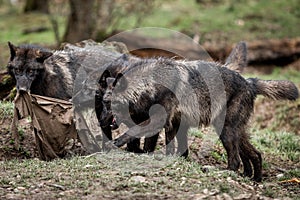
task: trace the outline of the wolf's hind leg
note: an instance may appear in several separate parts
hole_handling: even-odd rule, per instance
[[[258,182],[260,182],[262,179],[262,160],[261,153],[250,143],[248,138],[241,137],[240,147],[240,151],[249,158],[253,166],[254,170],[254,174],[253,179]],[[246,172],[247,171],[244,171],[244,175]],[[249,170],[248,168],[247,170]]]
[[[225,123],[225,125],[220,136],[221,141],[227,153],[228,161],[228,169],[235,171],[238,171],[240,165],[239,150],[239,138],[235,132],[236,131]]]
[[[243,147],[240,147],[239,153],[243,164],[243,171],[244,169],[243,175],[248,177],[252,177],[253,172],[252,167],[249,156],[242,150],[240,149]]]

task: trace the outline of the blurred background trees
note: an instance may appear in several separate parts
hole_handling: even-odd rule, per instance
[[[25,14],[27,12],[31,12],[35,11],[44,13],[48,13],[49,11],[48,0],[26,0],[25,7],[24,5],[24,10]]]
[[[17,43],[36,43],[48,46],[58,46],[63,42],[76,42],[81,40],[90,38],[100,42],[117,33],[126,30],[131,30],[138,27],[161,27],[181,32],[193,38],[201,44],[212,43],[216,46],[223,46],[243,40],[249,41],[258,39],[262,40],[276,38],[292,38],[299,37],[300,7],[299,0],[291,0],[287,1],[275,0],[264,0],[266,1],[254,0],[245,1],[237,0],[114,0],[35,0],[0,0],[0,51],[7,48],[7,41],[11,41]],[[5,49],[4,54],[7,53]]]
[[[37,12],[48,14],[56,36],[57,43],[64,42],[76,42],[85,39],[92,38],[90,39],[101,40],[113,32],[117,26],[119,26],[122,18],[128,18],[134,15],[135,19],[131,22],[137,27],[145,16],[152,12],[159,0],[119,0],[57,0],[53,1],[43,0],[24,0],[24,13]],[[55,10],[55,6],[68,7],[67,14],[66,13],[66,9],[58,8],[64,11],[63,15],[67,17],[64,34],[61,38],[57,38],[58,32],[57,22],[55,17],[57,10]],[[20,0],[18,1],[11,1],[12,3],[23,2]]]
[[[84,39],[90,38],[100,41],[115,33],[139,27],[163,27],[182,32],[192,37],[197,34],[200,43],[207,42],[236,42],[240,40],[246,40],[273,38],[294,37],[299,36],[300,7],[299,0],[291,0],[287,1],[275,0],[268,0],[264,1],[254,0],[245,1],[237,0],[129,0],[51,0],[0,0],[0,27],[4,30],[0,33],[1,41],[13,40],[17,40],[21,43],[38,41],[38,43],[53,43],[54,37],[57,45],[63,42],[75,42]],[[47,30],[47,37],[46,33],[34,34],[23,30],[28,28],[39,31]],[[38,25],[43,28],[37,28]]]
[[[98,6],[97,4],[102,1],[91,0],[85,1],[87,0],[69,0],[70,10],[69,17],[68,15],[68,20],[65,33],[63,39],[63,41],[72,42],[76,42],[84,39],[93,38],[92,36],[95,29],[96,29],[95,24],[96,20],[96,9]]]
[[[107,35],[111,34],[120,23],[120,19],[129,17],[135,15],[136,19],[133,23],[138,27],[143,17],[150,13],[155,8],[155,4],[157,0],[133,0],[129,1],[119,0],[92,0],[88,1],[82,0],[69,0],[70,9],[70,13],[68,19],[66,31],[63,38],[63,41],[71,42],[75,42],[84,39],[91,38],[96,40],[100,40],[104,39]]]

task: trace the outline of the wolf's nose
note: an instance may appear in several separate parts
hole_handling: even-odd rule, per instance
[[[29,92],[28,88],[24,87],[17,87],[17,91],[20,92]]]

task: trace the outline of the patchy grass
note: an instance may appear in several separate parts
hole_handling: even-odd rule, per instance
[[[191,137],[192,136],[202,139],[203,138],[203,134],[205,134],[200,130],[196,128],[191,128],[191,130],[190,128],[188,133]]]
[[[14,104],[12,102],[8,101],[0,101],[0,119],[7,118],[11,118],[9,117],[13,116],[13,114]]]
[[[146,26],[154,26],[165,27],[184,32],[189,35],[200,34],[200,42],[212,41],[219,41],[236,42],[242,40],[247,40],[271,38],[294,37],[300,36],[296,27],[299,27],[299,12],[300,8],[297,0],[285,1],[276,0],[274,1],[269,0],[265,1],[252,0],[250,1],[234,1],[236,0],[227,1],[223,0],[218,3],[214,3],[210,1],[206,4],[197,4],[195,0],[179,0],[160,4],[162,4],[159,8],[154,10],[153,15],[147,16],[141,25]]]
[[[253,119],[253,126],[259,129],[268,129],[272,131],[285,131],[293,133],[300,136],[300,132],[299,128],[300,124],[300,119],[299,115],[300,111],[300,98],[295,101],[276,101],[261,97],[256,101],[255,108]]]
[[[37,157],[37,151],[35,148],[35,142],[30,124],[31,119],[27,117],[19,121],[18,133],[19,135],[20,143],[21,145],[19,150],[15,149],[14,144],[15,142],[10,132],[11,124],[13,116],[13,112],[14,106],[12,102],[8,101],[0,101],[0,160],[20,159]]]
[[[165,199],[207,198],[231,196],[236,198],[241,196],[254,197],[265,195],[271,197],[275,194],[279,197],[290,196],[292,199],[296,194],[282,193],[283,186],[279,185],[275,182],[271,185],[264,183],[258,185],[253,183],[246,178],[242,178],[233,172],[216,168],[211,168],[204,172],[202,166],[195,162],[173,157],[167,157],[163,155],[137,155],[129,153],[119,152],[113,152],[108,154],[102,153],[87,157],[76,157],[66,160],[61,159],[48,162],[41,161],[37,159],[33,159],[20,161],[13,160],[1,163],[0,180],[0,197],[5,198],[32,198],[36,199],[43,198],[70,198],[74,199],[105,198],[140,199],[146,198]],[[275,183],[277,190],[273,191]]]
[[[294,134],[295,133],[290,133],[282,131],[281,132],[266,130],[261,130],[253,129],[251,134],[253,138],[252,140],[256,147],[266,154],[270,155],[271,157],[275,156],[279,157],[280,160],[285,161],[291,161],[296,163],[300,162],[300,138],[299,136]]]
[[[292,179],[296,177],[300,177],[300,170],[299,168],[295,168],[295,169],[290,170],[286,172],[285,172],[283,176],[278,179],[281,181],[288,180]]]
[[[9,6],[3,2],[2,9],[0,9],[0,16],[1,18],[0,23],[0,27],[2,31],[0,33],[0,44],[8,43],[6,41],[10,41],[17,44],[26,43],[36,43],[44,45],[52,45],[56,43],[54,34],[50,20],[50,16],[45,14],[37,13],[34,12],[30,13],[22,13],[22,4],[18,4],[17,6]],[[61,37],[64,32],[66,20],[66,16],[63,16],[61,12],[54,12],[58,8],[54,8],[53,14],[55,19],[58,23],[59,32]],[[47,31],[41,32],[36,33],[24,34],[24,30],[38,27],[43,27],[48,29]]]

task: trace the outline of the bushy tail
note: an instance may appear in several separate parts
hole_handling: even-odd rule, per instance
[[[247,79],[248,82],[253,83],[254,88],[255,87],[257,95],[258,94],[260,94],[269,98],[277,100],[296,100],[299,96],[299,92],[295,84],[290,81],[282,80],[262,80],[255,78],[251,78]]]

